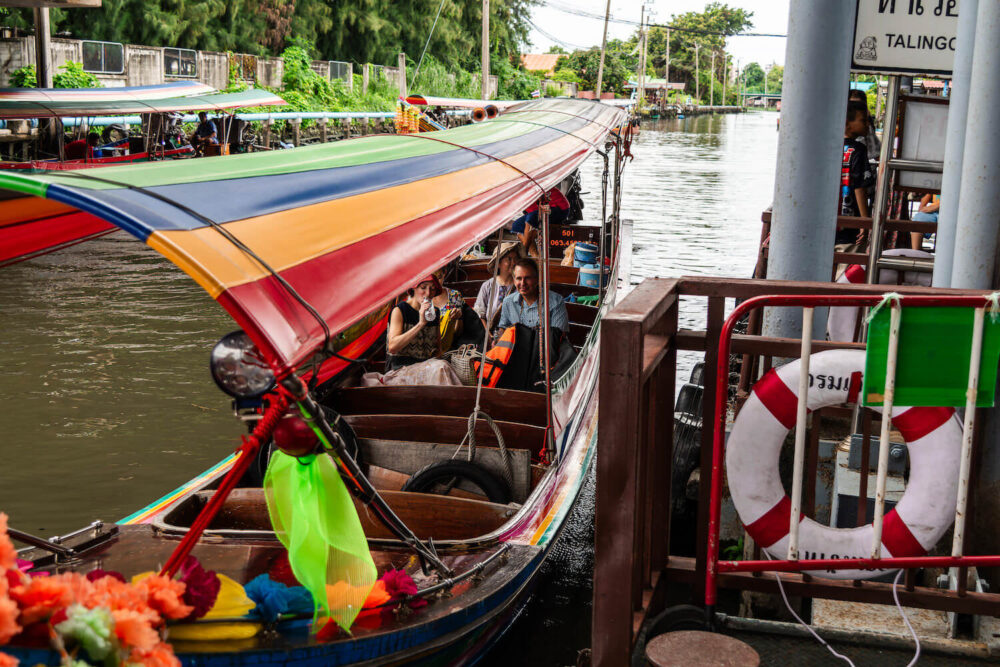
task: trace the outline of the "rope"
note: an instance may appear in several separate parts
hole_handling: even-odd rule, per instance
[[[430,30],[421,55],[416,67],[412,78],[409,84],[409,89],[413,87],[418,77],[421,65],[427,50],[444,4],[445,0],[441,0],[434,21]]]
[[[904,622],[915,642],[915,653],[912,659],[907,665],[907,667],[912,667],[918,662],[921,652],[921,647],[919,638],[909,620],[899,600],[898,593],[898,583],[904,571],[902,569],[898,571],[893,583],[893,597],[896,605],[901,615]]]
[[[990,304],[988,312],[989,312],[991,322],[995,324],[1000,316],[1000,292],[993,292],[986,297],[987,303]]]
[[[865,324],[870,324],[876,315],[882,308],[888,304],[892,306],[901,306],[901,302],[903,298],[901,294],[894,292],[890,292],[884,294],[880,302],[870,311],[865,320]]]

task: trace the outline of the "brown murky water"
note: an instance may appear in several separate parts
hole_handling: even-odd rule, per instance
[[[244,428],[232,416],[228,398],[216,388],[207,371],[208,354],[215,341],[236,327],[225,313],[189,279],[141,243],[120,233],[0,270],[0,444],[0,510],[9,514],[12,526],[47,536],[69,531],[95,519],[117,520],[140,508],[212,465],[235,447]],[[645,124],[624,182],[624,216],[634,220],[634,283],[651,276],[708,275],[748,277],[755,261],[760,211],[770,203],[777,140],[772,113],[665,121]],[[549,574],[535,598],[498,647],[495,655],[524,659],[528,645],[539,665],[573,664],[578,649],[589,645],[593,491],[591,483],[546,568]],[[588,217],[600,213],[600,162],[594,159],[583,168]],[[702,325],[697,311],[691,311],[686,326]],[[680,373],[684,377],[694,359],[685,358]]]

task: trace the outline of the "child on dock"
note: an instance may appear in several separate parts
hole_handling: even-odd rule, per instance
[[[864,144],[856,140],[859,136],[864,136],[868,128],[868,109],[862,102],[851,101],[848,105],[845,127],[841,179],[840,215],[860,217],[869,217],[869,212],[866,187],[871,178],[871,173],[867,150]],[[863,235],[852,229],[841,229],[837,231],[835,244],[856,244]]]

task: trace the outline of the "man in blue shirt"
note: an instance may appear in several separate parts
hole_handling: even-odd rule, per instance
[[[540,327],[539,306],[540,298],[538,280],[538,265],[532,258],[521,258],[515,263],[513,274],[516,292],[507,296],[502,303],[499,326],[501,330],[516,324],[534,328]],[[569,326],[568,316],[563,297],[549,290],[549,317],[550,327],[568,334]]]

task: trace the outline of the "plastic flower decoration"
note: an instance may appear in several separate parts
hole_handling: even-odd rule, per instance
[[[213,606],[218,598],[221,587],[221,581],[216,572],[205,570],[197,559],[189,555],[182,564],[178,573],[180,581],[184,582],[185,588],[183,602],[193,609],[188,618],[192,620],[203,617]]]
[[[114,621],[111,612],[104,608],[89,609],[79,604],[73,604],[67,610],[67,619],[55,625],[55,630],[66,639],[71,639],[84,649],[90,658],[96,661],[102,661],[110,654],[115,647],[115,635],[113,631]]]

